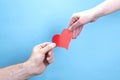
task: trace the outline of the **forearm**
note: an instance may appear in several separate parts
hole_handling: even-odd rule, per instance
[[[107,0],[105,1],[99,5],[94,8],[91,9],[94,11],[95,11],[94,14],[95,17],[98,18],[105,15],[109,14],[118,10],[120,10],[120,0]]]
[[[20,63],[22,64],[19,64],[8,67],[1,69],[0,70],[0,80],[25,80],[30,77],[34,75],[32,74],[30,66],[25,63]]]

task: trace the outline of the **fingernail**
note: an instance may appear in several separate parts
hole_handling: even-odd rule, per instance
[[[71,31],[71,27],[70,27],[67,29]]]
[[[50,46],[54,48],[56,45],[55,43],[51,43]]]

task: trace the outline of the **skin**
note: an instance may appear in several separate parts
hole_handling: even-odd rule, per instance
[[[98,18],[114,12],[120,10],[120,0],[107,0],[97,6],[93,8],[82,12],[74,13],[71,18],[69,22],[69,24],[68,29],[73,32],[73,34],[72,38],[74,39],[79,35],[82,30],[84,25],[88,23],[96,21]]]
[[[25,80],[35,75],[41,74],[50,63],[52,63],[53,59],[53,54],[52,49],[55,48],[56,44],[54,43],[46,42],[35,46],[32,51],[32,53],[30,57],[26,62],[15,65],[10,66],[5,68],[1,68],[0,71],[0,80]]]

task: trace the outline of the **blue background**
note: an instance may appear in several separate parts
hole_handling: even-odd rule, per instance
[[[37,44],[42,43],[47,41],[51,41],[52,36],[57,33],[60,33],[63,29],[67,27],[70,18],[73,13],[85,10],[94,7],[104,1],[105,0],[0,0],[0,67],[5,67],[14,64],[20,63],[26,61],[29,57],[31,53],[32,48]],[[28,80],[120,80],[120,13],[119,11],[109,15],[101,18],[96,21],[96,22],[85,25],[84,30],[83,28],[82,32],[78,38],[74,40],[72,40],[68,50],[67,50],[60,48],[55,48],[54,51],[54,61],[45,71],[42,75],[39,75],[31,78]]]

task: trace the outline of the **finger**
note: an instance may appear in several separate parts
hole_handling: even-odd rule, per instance
[[[77,16],[73,16],[75,17],[72,17],[69,23],[69,27],[70,26],[74,23],[79,19]]]
[[[68,30],[72,31],[76,30],[74,29],[76,28],[79,26],[79,22],[78,21],[72,24],[72,25],[68,27]]]
[[[44,42],[44,43],[36,45],[36,47],[43,48],[52,42]]]
[[[77,38],[77,34],[79,29],[80,28],[76,29],[75,36],[75,40]]]
[[[72,22],[69,26],[69,27],[77,21],[78,21],[79,18],[76,16],[75,16],[72,21]]]
[[[45,53],[45,57],[44,62],[46,66],[51,63],[53,58],[53,56],[52,52],[53,54],[52,50],[50,51],[46,54]]]
[[[73,38],[76,39],[79,34],[81,33],[83,26],[78,27],[76,30],[75,30]]]
[[[53,56],[53,53],[51,49],[48,53],[47,57],[49,57]]]
[[[77,37],[80,33],[82,31],[83,25],[79,27],[73,31],[73,37],[71,38],[76,39]]]
[[[51,51],[49,52],[48,53],[47,59],[48,63],[51,63],[53,60],[53,52]]]
[[[73,17],[70,19],[69,26],[70,26],[74,23],[75,19],[75,17]]]
[[[55,43],[51,43],[49,44],[42,49],[44,54],[45,54],[49,51],[56,47],[56,44]]]
[[[49,58],[48,62],[49,64],[53,62],[55,60],[53,58]]]
[[[83,28],[83,24],[82,26],[80,26],[76,33],[77,33],[76,36],[78,36],[81,32]]]
[[[76,28],[73,32],[73,34],[72,39],[76,39],[76,33],[77,29]]]
[[[67,29],[71,31],[72,31],[76,29],[77,28],[82,25],[79,19],[78,21],[77,21]]]

